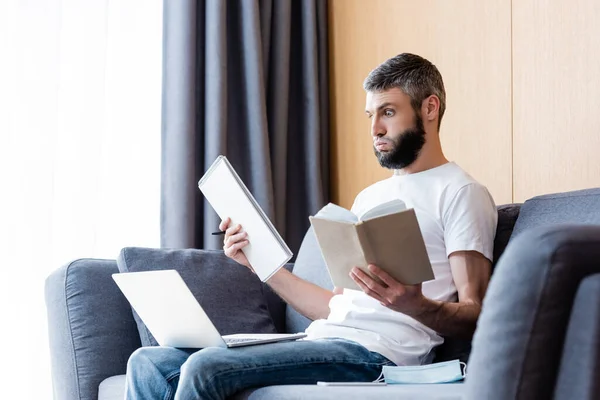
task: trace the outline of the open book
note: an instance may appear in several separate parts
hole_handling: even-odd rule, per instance
[[[403,284],[417,284],[434,278],[433,272],[414,209],[407,209],[404,202],[400,200],[393,200],[377,206],[364,214],[360,219],[350,211],[331,203],[322,208],[315,216],[309,217],[334,286],[360,290],[359,286],[348,276],[350,271],[355,265],[373,277],[367,268],[368,264],[375,264]]]

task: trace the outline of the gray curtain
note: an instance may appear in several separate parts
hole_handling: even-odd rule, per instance
[[[222,248],[222,237],[211,236],[209,232],[217,230],[220,221],[197,187],[198,180],[219,154],[226,155],[236,170],[293,251],[296,252],[309,225],[308,217],[329,201],[329,148],[327,36],[327,0],[170,0],[164,2],[163,61],[161,247],[180,248]]]

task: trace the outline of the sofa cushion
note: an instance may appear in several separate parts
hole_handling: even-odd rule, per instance
[[[333,285],[315,235],[311,226],[305,235],[297,256],[293,269],[293,273],[297,276],[324,288],[332,290]],[[288,332],[298,332],[303,331],[307,328],[311,321],[297,312],[289,305],[286,309],[286,327]]]
[[[600,188],[589,189],[548,195],[538,196],[526,201],[522,206],[518,218],[511,236],[511,240],[524,231],[535,227],[562,224],[573,224],[600,225]]]
[[[260,400],[287,399],[310,400],[343,398],[348,399],[372,399],[383,400],[387,399],[400,400],[418,399],[429,400],[457,400],[462,399],[465,385],[460,383],[452,384],[418,385],[388,385],[384,387],[323,387],[315,385],[289,385],[271,386],[243,391],[234,396],[231,400]],[[118,375],[106,379],[100,384],[98,400],[119,400],[124,399],[126,375]]]
[[[315,385],[284,385],[264,387],[242,392],[233,397],[233,400],[271,400],[275,399],[298,400],[319,400],[342,399],[405,400],[459,400],[464,398],[465,384],[461,383],[452,383],[450,384],[440,384],[390,385],[378,387],[356,387],[350,386],[326,387]]]
[[[193,294],[221,334],[246,333],[275,333],[276,329],[270,316],[261,281],[245,267],[226,257],[222,251],[197,250],[193,249],[177,250],[154,249],[130,247],[122,249],[117,260],[117,264],[120,272],[129,272],[170,269],[177,270]],[[143,346],[157,345],[156,341],[135,312],[134,317],[136,321]]]
[[[126,375],[118,375],[107,378],[100,383],[98,391],[98,400],[121,400],[125,398]]]

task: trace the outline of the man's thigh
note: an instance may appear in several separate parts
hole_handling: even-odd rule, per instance
[[[243,347],[229,349],[221,348],[209,348],[201,350],[191,355],[182,367],[182,379],[186,375],[205,382],[217,380],[228,386],[234,381],[239,390],[249,387],[283,384],[311,384],[320,380],[339,381],[373,381],[379,376],[383,365],[394,365],[388,359],[376,353],[371,352],[357,343],[340,339],[324,339],[320,340],[304,340]]]

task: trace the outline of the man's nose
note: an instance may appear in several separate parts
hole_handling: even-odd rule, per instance
[[[372,117],[371,128],[371,135],[374,137],[380,137],[385,135],[386,133],[385,127],[381,124],[380,119],[376,117]]]

